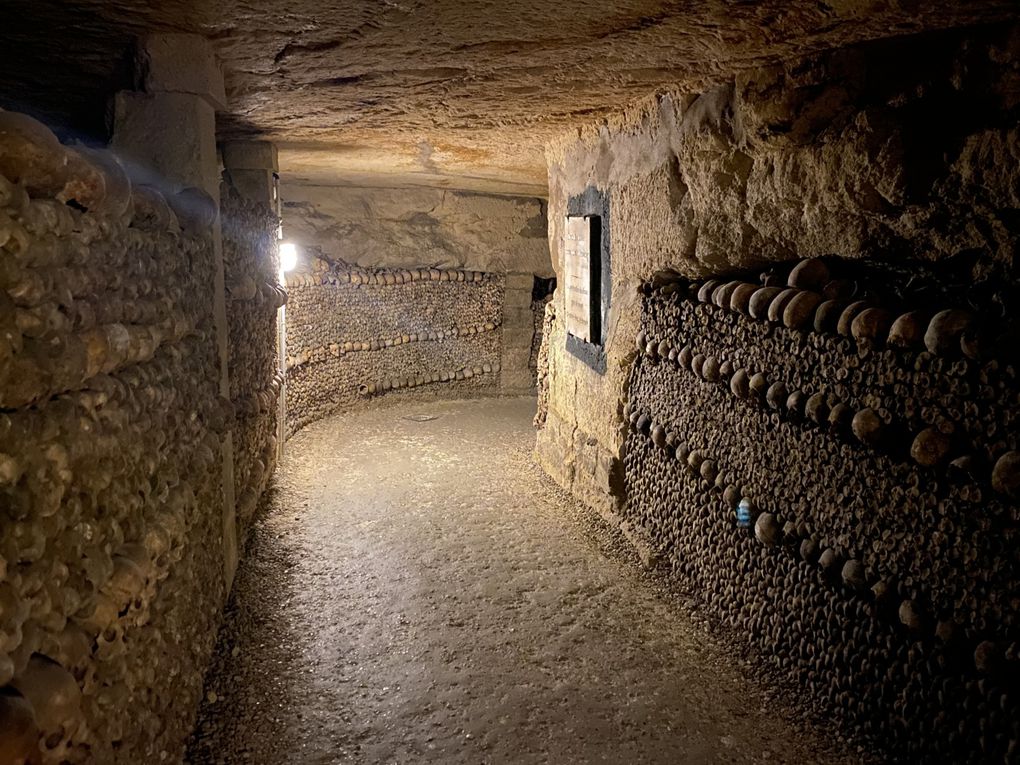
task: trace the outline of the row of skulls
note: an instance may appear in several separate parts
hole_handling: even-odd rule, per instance
[[[505,280],[498,275],[436,269],[378,270],[366,281],[357,269],[343,268],[317,260],[323,267],[310,286],[291,286],[287,310],[287,372],[288,428],[290,432],[316,419],[364,404],[365,399],[395,390],[409,390],[439,383],[456,383],[473,388],[497,385]]]
[[[349,283],[319,283],[305,287],[290,287],[287,312],[287,335],[288,353],[296,360],[319,349],[337,345],[346,352],[373,345],[377,348],[389,341],[392,345],[409,342],[411,337],[438,339],[440,332],[444,338],[471,328],[502,325],[505,280],[499,275],[487,275],[484,280],[465,282],[452,280],[427,281],[398,289],[384,287],[356,288]]]
[[[432,331],[413,332],[365,341],[347,341],[331,343],[327,346],[300,349],[297,354],[287,356],[287,368],[322,361],[329,357],[338,358],[344,354],[368,351],[376,351],[418,342],[437,342],[459,337],[468,337],[478,334],[495,331],[500,325],[495,321],[490,321],[483,324],[466,326],[455,326],[451,328]]]
[[[970,330],[989,326],[977,317],[943,313],[866,315],[876,304],[823,295],[832,279],[810,260],[768,284],[739,280],[691,284],[671,277],[654,280],[643,288],[642,326],[624,413],[628,428],[624,448],[626,515],[654,542],[686,588],[705,600],[721,623],[790,677],[830,714],[910,759],[936,759],[951,752],[956,761],[1008,761],[1017,754],[1020,662],[1020,604],[1014,587],[1020,566],[1015,474],[1017,382],[1008,352],[999,357]]]
[[[0,762],[138,762],[180,757],[222,604],[221,438],[242,408],[217,395],[218,363],[213,321],[215,257],[211,228],[218,212],[211,197],[193,189],[174,194],[132,183],[117,158],[108,151],[62,145],[46,127],[23,115],[0,111],[0,519],[5,531],[0,548]]]

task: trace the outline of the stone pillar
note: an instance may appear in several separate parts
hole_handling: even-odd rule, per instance
[[[279,212],[278,185],[278,175],[279,169],[277,148],[273,143],[266,141],[233,141],[222,144],[223,163],[233,185],[241,195],[248,199],[261,203]]]
[[[170,195],[186,187],[199,187],[218,200],[220,178],[216,147],[216,111],[226,107],[222,72],[208,40],[198,35],[180,34],[153,34],[140,39],[137,56],[137,77],[140,87],[139,91],[122,91],[114,97],[114,132],[111,146],[127,164],[134,181],[151,185]]]
[[[222,143],[221,150],[225,171],[236,190],[245,198],[265,205],[274,211],[278,218],[282,218],[281,200],[279,196],[279,168],[277,147],[270,141],[234,141]],[[278,402],[277,445],[277,458],[282,460],[286,438],[286,305],[278,309],[277,322],[278,330],[277,334],[279,371],[283,376]],[[280,286],[286,288],[282,270],[280,275]]]
[[[209,41],[196,34],[152,34],[139,39],[136,63],[137,91],[122,91],[115,96],[112,148],[124,162],[134,182],[152,185],[169,196],[184,188],[197,187],[208,193],[219,204],[220,171],[216,148],[216,111],[225,108],[223,73]],[[232,583],[238,560],[233,470],[233,434],[227,431],[222,444],[222,466],[224,573],[228,593]],[[221,228],[218,215],[212,231],[216,264],[214,311],[219,359],[219,394],[229,399],[228,335]]]
[[[501,388],[506,392],[532,392],[533,388],[529,366],[534,330],[534,322],[531,307],[534,277],[531,273],[507,273],[506,278],[502,331]]]

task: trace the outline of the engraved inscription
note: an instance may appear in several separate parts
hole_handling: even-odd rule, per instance
[[[592,342],[591,333],[591,276],[590,272],[591,252],[591,221],[590,217],[567,216],[564,237],[564,262],[566,293],[566,328],[568,333],[586,342]]]

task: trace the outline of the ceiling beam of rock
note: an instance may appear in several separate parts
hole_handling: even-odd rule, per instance
[[[553,1],[365,0],[337,3],[297,0],[284,6],[270,0],[174,1],[151,3],[144,0],[9,0],[6,52],[1,53],[6,108],[29,108],[61,129],[97,136],[103,131],[105,98],[125,83],[133,35],[154,30],[199,32],[212,38],[226,68],[229,106],[221,124],[222,138],[261,136],[279,142],[281,170],[294,181],[314,185],[424,185],[500,193],[546,195],[545,146],[550,140],[580,126],[593,124],[657,90],[674,87],[696,93],[742,70],[859,41],[1016,17],[1015,1],[985,0],[930,3],[892,0],[771,0],[757,2],[627,0],[611,3]]]

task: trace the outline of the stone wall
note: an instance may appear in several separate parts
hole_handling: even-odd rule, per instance
[[[542,351],[536,458],[563,486],[625,527],[650,564],[660,556],[673,564],[680,582],[763,660],[788,673],[828,709],[881,738],[905,759],[937,761],[940,746],[957,760],[1015,757],[1017,608],[1016,503],[1003,489],[1015,468],[1016,362],[1001,358],[1017,341],[1000,326],[990,335],[983,329],[1018,315],[1016,256],[1020,203],[1020,77],[1016,28],[955,31],[864,45],[744,74],[703,94],[669,93],[550,147],[550,244],[559,276],[567,200],[594,186],[608,196],[612,289],[603,375],[566,351],[563,289],[555,295]],[[774,264],[827,255],[837,283],[812,285],[825,295],[798,298],[808,323],[782,328],[783,311],[769,322],[658,291],[684,277],[759,280],[741,269],[763,269],[769,285],[786,286],[786,274],[768,271]],[[950,356],[921,353],[928,319],[940,308],[965,309],[982,318],[964,359],[958,334]],[[813,331],[818,305],[833,297],[841,310],[858,296],[879,298],[861,326],[840,336],[830,315]],[[637,352],[634,339],[643,328],[668,351],[686,346],[699,374]],[[734,503],[746,494],[761,510],[765,546],[735,527]],[[888,321],[920,307],[910,348],[888,350]],[[774,383],[802,392],[792,411],[770,408],[753,397],[780,394]],[[657,424],[659,438],[697,453],[686,465],[649,440]],[[877,448],[856,441],[854,424],[885,430]]]
[[[713,275],[799,257],[834,255],[891,262],[940,261],[960,284],[1010,274],[1015,267],[1020,201],[1020,76],[1016,64],[1020,35],[1014,26],[991,29],[957,30],[877,42],[747,72],[704,93],[665,93],[619,117],[570,134],[549,148],[549,233],[553,260],[560,277],[563,222],[568,199],[594,185],[608,194],[613,306],[607,321],[607,371],[600,376],[566,351],[563,318],[554,321],[550,333],[548,413],[537,443],[537,458],[559,481],[601,508],[615,513],[623,499],[618,467],[624,435],[622,414],[640,311],[637,286],[657,272],[671,270],[689,276]],[[562,317],[563,290],[554,299]]]
[[[546,206],[541,199],[498,196],[430,188],[366,188],[285,183],[282,189],[284,225],[287,237],[333,261],[343,261],[363,267],[400,268],[436,267],[442,269],[464,269],[495,273],[515,272],[550,276],[552,272],[546,237]]]
[[[233,431],[234,478],[239,543],[243,543],[248,524],[272,475],[277,460],[277,424],[283,375],[279,371],[277,321],[279,309],[286,301],[286,294],[279,282],[278,234],[279,220],[275,213],[264,205],[244,198],[227,182],[221,188],[221,211],[229,336],[229,367],[230,395],[235,415]]]
[[[109,152],[62,147],[41,124],[5,111],[0,117],[0,523],[0,751],[5,762],[136,763],[180,760],[202,689],[202,674],[212,649],[227,588],[222,447],[246,391],[264,389],[265,369],[234,354],[238,398],[235,405],[219,395],[220,363],[215,315],[217,203],[194,188],[164,195],[152,187],[134,185]],[[235,266],[249,258],[260,221],[241,215],[228,230],[226,247]],[[262,337],[266,323],[236,312],[232,320],[234,337]],[[254,443],[240,435],[239,477],[250,476]]]
[[[1020,574],[1020,455],[1017,314],[1002,314],[1000,299],[1016,286],[1003,284],[978,314],[971,311],[954,285],[939,291],[918,264],[908,285],[897,284],[895,273],[862,273],[847,263],[812,261],[766,277],[770,287],[748,280],[647,285],[626,411],[629,429],[625,444],[625,519],[673,569],[679,580],[720,624],[734,630],[748,650],[795,682],[833,716],[875,736],[896,761],[1009,762],[1020,736],[1020,619],[1015,587]]]
[[[384,400],[403,398],[465,397],[501,392],[503,379],[503,311],[507,279],[503,276],[472,271],[430,269],[366,270],[316,260],[310,272],[288,275],[289,302],[287,309],[287,425],[289,434],[311,421],[334,413]]]

